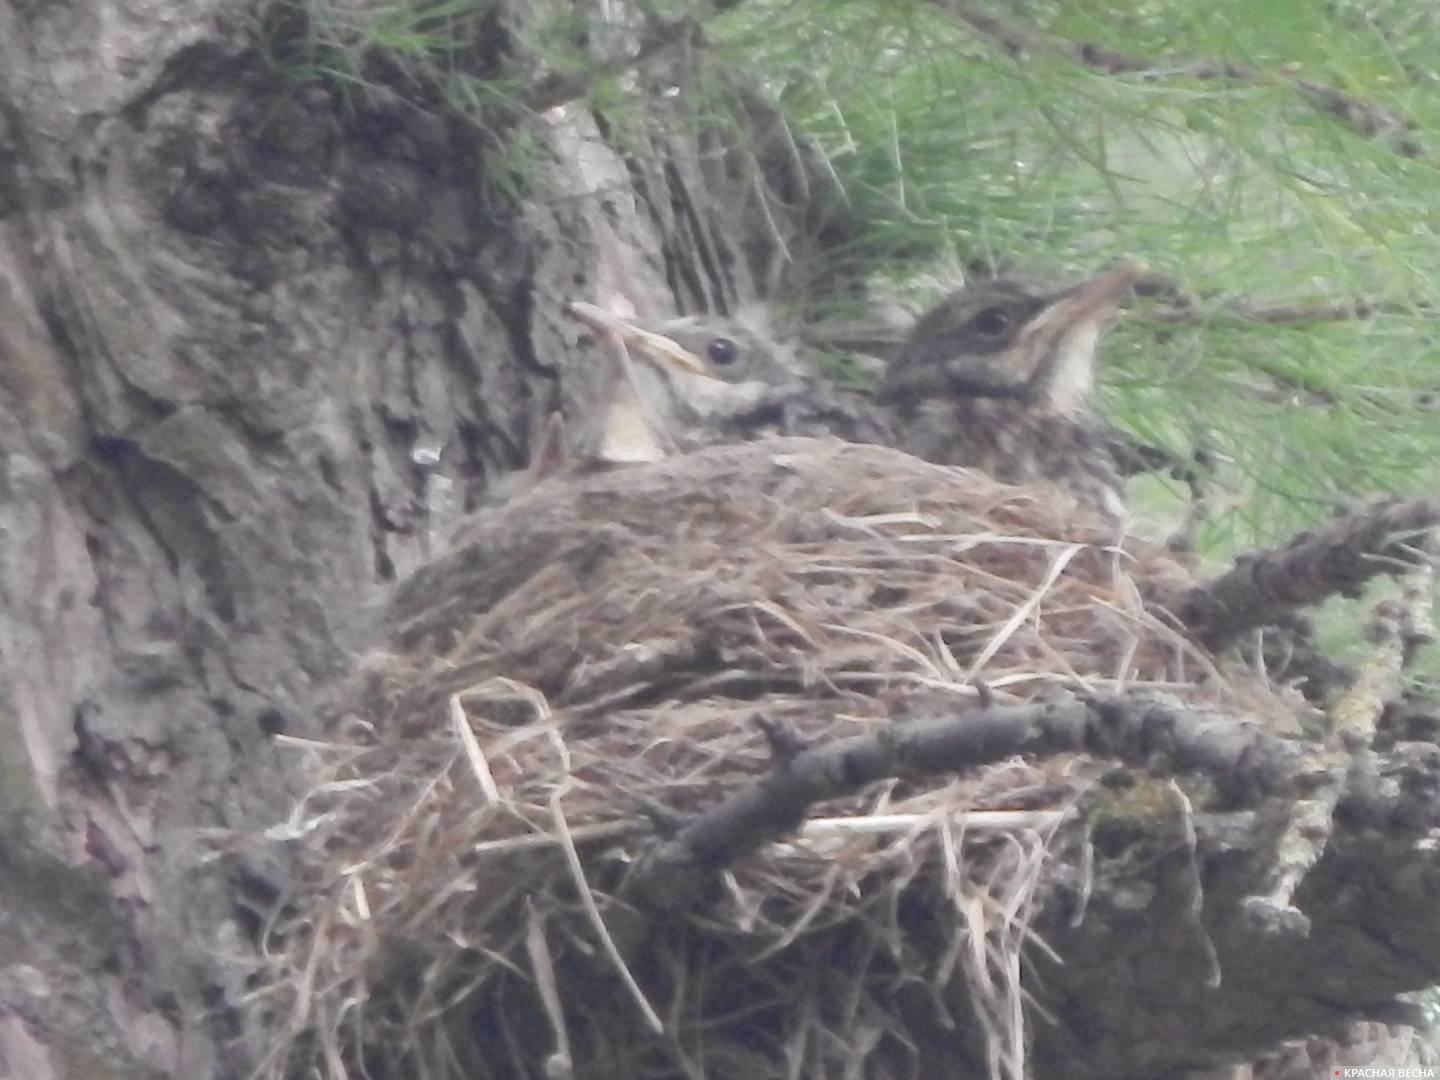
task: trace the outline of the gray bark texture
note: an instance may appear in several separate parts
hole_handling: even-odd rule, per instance
[[[243,1076],[243,1062],[226,1050],[240,994],[219,958],[243,945],[231,877],[194,871],[205,832],[272,822],[296,794],[290,761],[269,741],[276,731],[304,732],[309,698],[367,643],[376,604],[495,476],[523,466],[539,417],[594,393],[594,360],[560,312],[561,299],[588,291],[595,256],[581,203],[558,197],[514,209],[487,196],[479,136],[378,93],[350,104],[323,90],[298,91],[263,63],[233,6],[209,0],[138,0],[101,4],[0,3],[0,685],[0,1061],[24,1080]]]
[[[800,155],[756,104],[759,155],[726,155],[712,137],[673,147],[663,168],[621,157],[582,111],[540,121],[544,159],[524,200],[502,195],[495,132],[412,104],[381,79],[367,94],[288,82],[260,54],[249,15],[223,0],[0,0],[0,1076],[12,1080],[215,1080],[245,1076],[264,1052],[265,1032],[248,1029],[238,965],[275,895],[263,871],[210,853],[209,838],[279,821],[303,787],[294,760],[272,736],[311,734],[314,699],[374,642],[392,585],[441,551],[445,533],[503,476],[524,466],[543,420],[555,409],[582,415],[604,390],[603,356],[561,312],[564,299],[616,287],[673,311],[730,311],[765,292],[776,246],[817,236],[817,221],[759,212],[758,176],[774,199],[825,205]],[[1164,1040],[1211,1041],[1238,1054],[1355,1016],[1356,956],[1365,957],[1375,1008],[1440,972],[1440,933],[1414,916],[1439,890],[1433,852],[1413,857],[1436,802],[1417,790],[1405,805],[1425,821],[1368,820],[1347,835],[1308,887],[1323,911],[1305,947],[1278,935],[1257,949],[1192,913],[1190,861],[1137,843],[1101,870],[1085,923],[1048,926],[1065,966],[1045,966],[1043,984],[1064,1007],[1038,1059],[1073,1075],[1145,1075],[1146,1059],[1174,1063]],[[1254,882],[1249,833],[1212,836],[1215,920]],[[1217,1010],[1203,981],[1172,978],[1200,937],[1200,922],[1221,941],[1220,966],[1240,990]],[[1178,890],[1172,904],[1139,896],[1125,873],[1142,856],[1170,868],[1146,887]],[[1143,1054],[1124,1036],[1137,1001],[1152,1003]],[[618,241],[629,281],[603,281],[598,253]],[[940,1052],[956,1034],[926,1031],[918,1008],[915,1033]],[[1395,783],[1434,784],[1435,770],[1412,766]]]

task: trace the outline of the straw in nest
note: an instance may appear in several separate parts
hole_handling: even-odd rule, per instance
[[[996,695],[1024,701],[1060,685],[1142,687],[1239,713],[1293,709],[1251,676],[1226,672],[1175,628],[1166,608],[1190,578],[1164,551],[1121,537],[1052,490],[1015,488],[878,447],[789,439],[706,451],[619,473],[547,483],[470,522],[449,553],[402,585],[391,608],[391,641],[348,686],[332,740],[294,744],[313,754],[318,780],[285,829],[302,840],[300,888],[276,933],[272,984],[259,998],[283,1029],[268,1075],[306,1066],[327,1077],[937,1076],[932,1056],[960,1031],[977,1031],[991,1076],[1023,1075],[1022,945],[1042,946],[1029,931],[1059,814],[1036,815],[1004,833],[969,834],[963,810],[1062,808],[1097,770],[1083,762],[1015,763],[931,783],[887,783],[824,811],[828,822],[725,872],[721,891],[701,912],[659,924],[613,899],[643,846],[669,823],[703,811],[768,766],[768,747],[752,722],[757,711],[812,740],[832,740],[934,711],[972,708],[981,681]]]

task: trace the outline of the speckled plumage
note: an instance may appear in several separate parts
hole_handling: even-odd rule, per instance
[[[1124,483],[1106,439],[1106,429],[1092,416],[1038,415],[1020,399],[997,397],[953,397],[896,404],[892,429],[898,434],[895,445],[920,458],[934,462],[976,468],[1001,481],[1014,484],[1048,482],[1071,493],[1079,502],[1118,517],[1124,510]]]
[[[1064,289],[1013,279],[998,279],[956,291],[918,321],[888,370],[879,398],[892,409],[897,445],[926,460],[977,468],[1009,483],[1049,482],[1070,492],[1080,501],[1113,516],[1124,512],[1124,484],[1107,441],[1107,430],[1092,405],[1096,348],[1102,328],[1138,271],[1123,266]]]

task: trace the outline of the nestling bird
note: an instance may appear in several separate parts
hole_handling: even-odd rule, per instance
[[[602,459],[613,462],[652,460],[667,453],[757,437],[759,418],[782,388],[799,388],[800,380],[783,351],[764,333],[738,320],[709,317],[686,317],[650,324],[621,318],[593,304],[578,301],[569,303],[567,311],[606,338],[616,351],[621,376],[599,420],[601,430],[591,437]]]
[[[1110,432],[1092,406],[1096,353],[1101,332],[1141,270],[1127,264],[1065,289],[1014,279],[996,279],[957,290],[919,320],[890,364],[876,398],[841,391],[800,375],[765,338],[726,320],[687,319],[643,324],[617,319],[589,305],[572,304],[572,312],[647,358],[661,373],[658,388],[644,397],[677,450],[768,435],[833,435],[849,441],[887,444],[933,462],[977,468],[1008,483],[1050,482],[1111,517],[1124,513],[1123,482],[1110,447]]]
[[[887,370],[878,399],[894,410],[899,446],[916,456],[940,463],[972,466],[1008,483],[1051,482],[1111,516],[1124,513],[1124,484],[1109,445],[1108,429],[1092,405],[1098,342],[1122,298],[1143,270],[1125,264],[1063,290],[1017,279],[997,279],[958,290],[925,315],[917,323]]]

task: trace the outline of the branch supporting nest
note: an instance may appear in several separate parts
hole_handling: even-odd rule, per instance
[[[1433,568],[1425,563],[1407,573],[1400,601],[1385,599],[1375,605],[1367,633],[1372,649],[1351,683],[1328,710],[1332,733],[1325,746],[1310,753],[1313,788],[1296,802],[1278,844],[1268,893],[1247,898],[1243,906],[1246,917],[1263,929],[1284,929],[1296,933],[1308,933],[1309,921],[1293,903],[1296,890],[1323,853],[1333,829],[1335,811],[1353,770],[1373,770],[1371,751],[1379,721],[1389,702],[1399,696],[1404,668],[1417,645],[1432,638],[1430,600],[1433,590]]]
[[[1182,600],[1177,613],[1182,622],[1207,648],[1221,648],[1254,629],[1279,623],[1299,609],[1319,603],[1333,595],[1354,596],[1368,580],[1379,575],[1403,573],[1425,563],[1429,558],[1425,533],[1440,523],[1440,499],[1427,498],[1381,503],[1369,509],[1343,517],[1317,532],[1301,534],[1281,548],[1244,557],[1226,574],[1191,589]]]
[[[1139,765],[1163,758],[1172,768],[1205,772],[1234,794],[1283,791],[1301,755],[1296,747],[1256,726],[1220,714],[1187,710],[1142,697],[1096,697],[1067,695],[1052,701],[1014,706],[990,706],[951,717],[914,721],[821,745],[798,748],[782,738],[771,773],[749,784],[650,849],[627,885],[627,900],[653,911],[679,911],[695,905],[711,886],[717,873],[753,851],[798,829],[815,803],[854,794],[870,783],[886,779],[931,777],[1024,754],[1041,757],[1077,751]]]

